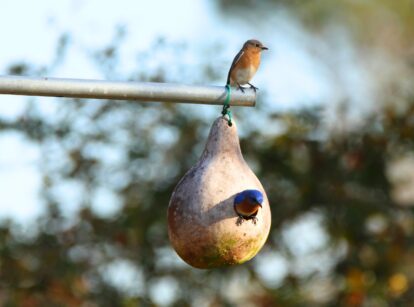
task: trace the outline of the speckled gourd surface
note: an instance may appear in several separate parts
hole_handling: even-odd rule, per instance
[[[240,264],[254,257],[263,246],[269,233],[271,221],[271,214],[267,196],[260,182],[244,160],[240,148],[236,125],[228,126],[226,118],[220,117],[213,124],[204,150],[198,162],[188,171],[177,185],[171,197],[168,209],[168,224],[170,241],[179,256],[190,265],[199,268],[210,268],[236,264]],[[262,192],[264,196],[263,206],[258,212],[256,225],[250,220],[246,220],[240,225],[236,224],[238,217],[233,207],[234,196],[245,189],[256,189]]]

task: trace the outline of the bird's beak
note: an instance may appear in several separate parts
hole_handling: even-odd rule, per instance
[[[262,203],[258,203],[258,204],[262,209]]]
[[[268,50],[268,48],[264,46],[262,46],[261,49],[264,50]]]

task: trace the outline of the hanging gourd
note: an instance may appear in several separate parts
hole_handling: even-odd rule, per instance
[[[177,185],[171,197],[168,209],[168,221],[169,235],[172,245],[179,256],[190,265],[199,268],[211,268],[229,265],[240,264],[253,258],[263,246],[268,236],[271,222],[271,214],[268,200],[265,192],[260,182],[244,160],[240,149],[239,140],[235,124],[230,125],[226,117],[219,117],[213,124],[204,150],[199,160],[184,176]]]

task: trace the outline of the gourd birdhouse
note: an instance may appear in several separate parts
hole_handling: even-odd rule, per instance
[[[268,236],[271,223],[271,214],[268,200],[265,192],[260,182],[243,158],[240,148],[236,125],[229,126],[225,117],[219,117],[213,124],[204,150],[199,160],[184,176],[176,186],[169,203],[168,212],[169,237],[174,248],[178,255],[189,264],[197,268],[211,268],[229,265],[240,264],[253,258],[263,246]]]

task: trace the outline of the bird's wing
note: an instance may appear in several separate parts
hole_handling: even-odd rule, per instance
[[[242,50],[240,50],[233,60],[233,61],[229,70],[228,74],[227,83],[225,84],[229,85],[230,83],[230,78],[231,72],[233,68],[241,58],[244,53],[244,51]]]

